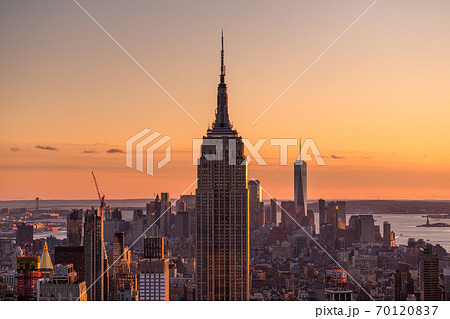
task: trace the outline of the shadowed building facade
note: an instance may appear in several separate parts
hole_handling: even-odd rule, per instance
[[[242,139],[232,127],[228,117],[227,87],[225,83],[225,73],[223,43],[222,36],[221,66],[220,83],[218,87],[217,106],[215,121],[212,127],[203,138],[201,150],[201,156],[198,162],[198,186],[196,191],[197,223],[196,255],[197,261],[196,276],[197,284],[196,295],[198,300],[218,300],[231,301],[248,300],[249,294],[249,226],[247,176],[247,165],[244,154],[244,146]]]
[[[100,301],[104,300],[104,282],[107,281],[105,274],[103,275],[105,268],[105,261],[104,257],[105,255],[103,241],[103,219],[102,212],[98,209],[94,209],[92,210],[87,210],[85,214],[84,227],[84,266],[86,286],[87,292],[86,291],[88,301]],[[96,279],[101,278],[101,281]]]
[[[262,191],[259,180],[251,180],[248,182],[249,198],[249,211],[250,225],[250,229],[253,230],[259,229],[265,225],[264,206],[262,199]]]
[[[297,160],[294,164],[294,197],[296,214],[296,220],[300,223],[302,219],[307,213],[307,163],[301,159],[300,153]]]
[[[419,273],[420,295],[420,301],[441,301],[441,293],[439,285],[439,261],[437,253],[433,251],[433,247],[431,244],[427,244],[426,247],[421,249],[419,259]]]

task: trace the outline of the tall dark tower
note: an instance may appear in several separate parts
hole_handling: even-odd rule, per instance
[[[217,107],[215,121],[204,137],[201,149],[201,156],[198,162],[198,184],[196,192],[197,222],[196,256],[197,260],[196,276],[197,284],[197,300],[216,300],[233,301],[248,300],[249,292],[249,226],[247,176],[247,165],[244,154],[244,147],[242,139],[230,124],[228,112],[227,89],[225,82],[225,75],[223,37],[222,33],[221,67],[220,82],[218,86]]]
[[[88,301],[100,301],[104,300],[104,282],[105,276],[102,277],[105,267],[105,255],[103,239],[103,219],[102,212],[98,209],[94,209],[85,211],[84,226],[84,260],[85,264],[84,266],[86,286],[89,290],[86,291]],[[97,279],[101,277],[98,281]]]
[[[420,301],[441,301],[441,294],[439,284],[439,261],[437,253],[432,251],[432,244],[427,244],[425,248],[422,248],[420,253],[419,260],[419,273],[420,295]]]
[[[301,150],[298,157],[298,158],[294,164],[294,197],[296,213],[296,219],[300,224],[302,217],[306,216],[307,210],[307,166],[306,162],[301,159]]]

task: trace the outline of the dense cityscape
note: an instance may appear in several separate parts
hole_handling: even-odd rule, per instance
[[[348,301],[352,300],[401,301],[427,301],[450,300],[450,255],[441,245],[419,238],[409,238],[406,244],[397,244],[396,234],[388,220],[376,226],[373,202],[359,203],[341,200],[307,200],[307,162],[299,158],[292,165],[294,176],[291,200],[276,200],[265,190],[264,181],[248,178],[248,171],[242,138],[233,127],[229,118],[223,43],[222,38],[220,81],[218,86],[217,107],[213,124],[204,137],[197,169],[196,192],[173,198],[163,190],[143,207],[134,207],[131,220],[125,219],[121,208],[108,205],[108,200],[100,190],[96,178],[92,173],[99,199],[97,207],[66,210],[41,207],[37,197],[34,208],[0,208],[0,300],[75,301],[201,301],[206,300],[253,301]],[[430,215],[423,227],[449,227],[447,223],[432,223],[429,218],[449,218],[449,210],[444,207],[421,210],[419,202],[407,207],[392,201],[377,206],[389,212],[389,205],[397,205],[406,214],[414,212]],[[67,231],[64,239],[51,235],[45,238],[35,238],[36,234],[45,231]],[[219,142],[224,156],[215,157]]]

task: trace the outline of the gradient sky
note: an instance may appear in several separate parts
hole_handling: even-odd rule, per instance
[[[196,179],[196,169],[192,164],[192,138],[202,137],[214,116],[219,69],[220,31],[224,27],[230,116],[239,134],[255,143],[260,138],[313,138],[325,158],[326,166],[310,163],[308,169],[308,197],[334,199],[450,199],[450,18],[450,1],[380,0],[310,69],[308,73],[253,126],[252,122],[364,11],[373,1],[360,0],[256,1],[130,1],[82,0],[78,1],[201,125],[196,125],[73,1],[23,1],[4,0],[0,4],[0,199],[88,199],[97,196],[89,173],[93,169],[107,198],[145,198],[166,190],[176,197]],[[125,150],[125,140],[146,127],[172,137],[172,161],[152,177],[125,166],[125,154],[118,152],[106,153],[111,149]],[[260,179],[262,185],[274,198],[293,198],[293,165],[297,150],[289,147],[289,166],[279,166],[279,148],[266,143],[261,152],[269,165],[262,167],[252,162],[249,167],[249,178]],[[163,149],[155,155],[157,160],[163,157]]]

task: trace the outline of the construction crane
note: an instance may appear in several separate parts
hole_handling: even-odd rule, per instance
[[[105,207],[105,195],[101,193],[99,188],[97,182],[94,172],[91,172],[93,177],[94,182],[96,187],[97,192],[100,202],[100,211],[102,215],[103,213],[103,207]]]

